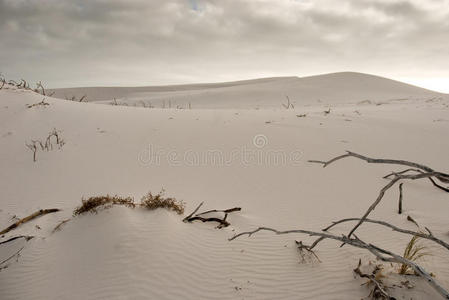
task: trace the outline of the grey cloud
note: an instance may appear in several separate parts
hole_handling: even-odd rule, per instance
[[[338,2],[329,0],[303,1],[280,0],[276,1],[260,0],[175,0],[157,1],[95,0],[91,1],[71,0],[0,0],[0,71],[11,77],[26,77],[32,80],[45,80],[50,86],[156,84],[202,81],[215,81],[254,77],[282,75],[300,75],[347,70],[376,73],[388,76],[412,76],[410,69],[431,76],[442,74],[449,68],[449,54],[443,42],[449,40],[448,19],[442,8],[449,2],[421,1],[343,0]]]

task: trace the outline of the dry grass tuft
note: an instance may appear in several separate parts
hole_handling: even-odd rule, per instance
[[[418,244],[418,240],[421,239],[417,236],[413,236],[412,238],[407,245],[404,251],[403,256],[405,258],[411,261],[416,261],[422,257],[430,255],[429,251],[425,253],[426,247]],[[407,265],[406,264],[402,264],[399,269],[398,273],[403,275],[407,274],[414,274],[413,270]]]
[[[141,206],[150,210],[153,210],[159,208],[163,208],[177,212],[180,215],[184,213],[185,204],[181,201],[179,201],[174,198],[169,198],[171,197],[165,198],[163,197],[164,191],[163,189],[161,192],[153,196],[151,192],[141,198]]]
[[[99,208],[104,209],[110,208],[114,205],[123,205],[130,208],[134,208],[136,205],[134,202],[133,198],[129,197],[124,198],[124,197],[105,195],[107,196],[97,196],[91,197],[87,199],[82,199],[82,205],[76,208],[73,213],[74,216],[80,215],[86,213],[86,212],[97,213]]]

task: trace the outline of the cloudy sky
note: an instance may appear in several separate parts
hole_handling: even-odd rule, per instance
[[[273,76],[303,76],[342,71],[365,72],[402,80],[449,93],[449,0],[162,0],[0,0],[0,70],[7,78],[23,78],[33,81],[41,80],[49,87],[112,85],[150,85],[201,82],[214,82]]]

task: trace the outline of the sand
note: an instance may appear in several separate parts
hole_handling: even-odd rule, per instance
[[[354,278],[353,271],[360,257],[365,264],[376,259],[368,252],[329,241],[321,243],[316,252],[322,262],[300,263],[294,239],[310,243],[314,239],[301,235],[277,236],[268,232],[228,242],[234,234],[264,225],[282,229],[300,228],[319,231],[336,219],[361,216],[385,183],[382,176],[401,167],[368,164],[354,159],[343,160],[325,168],[306,162],[310,159],[325,160],[349,150],[375,157],[398,158],[422,163],[444,172],[449,171],[449,96],[383,79],[361,76],[367,80],[360,86],[354,78],[361,74],[344,73],[325,77],[269,79],[224,86],[185,88],[172,87],[173,91],[145,91],[143,95],[149,99],[190,99],[193,109],[132,107],[133,96],[140,102],[140,92],[121,95],[120,101],[130,101],[128,107],[75,102],[45,97],[50,106],[27,108],[27,104],[39,103],[44,97],[32,92],[9,88],[0,90],[0,189],[1,193],[0,230],[10,225],[14,216],[22,218],[42,208],[61,208],[60,212],[41,217],[6,234],[0,241],[19,235],[34,235],[28,243],[21,239],[0,247],[0,262],[22,248],[20,255],[7,263],[8,267],[0,271],[0,299],[360,299],[370,294],[362,279]],[[53,234],[53,228],[61,221],[70,218],[83,197],[108,194],[134,197],[137,202],[147,191],[158,192],[163,188],[167,194],[185,202],[187,214],[204,200],[204,209],[223,209],[238,206],[243,210],[229,215],[231,226],[219,230],[211,223],[182,223],[183,216],[164,210],[149,211],[139,208],[116,207],[93,214],[77,216]],[[408,229],[416,229],[405,217],[409,214],[419,223],[430,228],[435,235],[448,242],[448,194],[436,189],[427,181],[404,182],[404,214],[396,214],[398,189],[391,189],[371,216]],[[410,237],[378,226],[365,224],[358,231],[359,237],[401,254]],[[432,254],[419,262],[445,287],[449,288],[449,253],[437,245],[423,241]],[[36,163],[25,145],[34,139],[44,139],[53,128],[57,128],[66,143],[62,148],[46,152],[38,151]],[[410,276],[414,289],[394,288],[390,292],[400,299],[438,299],[439,295],[420,279]],[[294,110],[282,108],[286,91],[295,104]],[[387,280],[399,280],[391,267],[386,267]],[[350,227],[349,223],[335,228],[333,232],[345,234]]]

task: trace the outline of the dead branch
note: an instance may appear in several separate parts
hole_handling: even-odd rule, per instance
[[[45,214],[54,213],[60,211],[59,209],[41,209],[30,215],[26,217],[21,219],[0,232],[0,236],[1,235],[5,234],[21,225],[34,219],[40,216],[47,215]]]
[[[193,212],[183,219],[183,222],[192,222],[198,220],[204,222],[218,222],[219,224],[217,227],[218,229],[229,226],[230,224],[227,220],[227,218],[228,214],[232,212],[241,211],[241,207],[235,207],[230,209],[222,210],[211,210],[203,212],[196,214],[196,213],[203,204],[203,202],[201,202]],[[224,213],[224,217],[222,219],[215,217],[202,217],[202,216],[213,212],[219,212]]]
[[[205,202],[201,202],[192,213],[187,216],[183,219],[183,222],[189,221],[187,220],[194,215],[199,209],[203,204]]]
[[[359,259],[358,267],[353,270],[353,271],[362,278],[367,278],[369,281],[369,283],[373,283],[375,286],[373,290],[371,291],[370,295],[371,295],[373,299],[387,299],[385,300],[395,299],[388,294],[384,285],[381,280],[376,279],[376,273],[380,270],[377,266],[373,271],[372,274],[368,274],[364,273],[360,270],[361,263],[361,259]]]
[[[400,172],[393,172],[383,177],[384,179],[388,179],[392,176],[399,174],[404,174],[408,172],[413,171],[419,173],[424,173],[422,170],[410,168]],[[433,180],[434,179],[430,177],[428,178],[434,186],[444,191],[449,192],[449,188],[443,187],[445,186],[440,185]]]
[[[241,211],[241,208],[239,207],[234,207],[234,208],[223,210],[215,210],[217,209],[211,210],[197,214],[197,216],[198,216],[214,212],[222,212],[226,214],[229,213],[237,211]]]
[[[412,175],[399,174],[395,174],[395,177],[386,185],[381,189],[377,198],[368,209],[357,224],[354,227],[350,232],[348,236],[351,236],[355,231],[364,221],[368,216],[376,207],[379,204],[383,197],[386,191],[391,188],[394,184],[400,180],[407,179],[414,180],[424,178],[428,178],[436,176],[436,174],[441,174],[438,172],[433,172],[435,171],[431,172],[425,173],[420,173]]]
[[[409,215],[407,216],[407,220],[413,223],[419,228],[419,226],[417,222]]]
[[[35,237],[33,236],[17,236],[13,237],[8,239],[8,240],[0,242],[0,246],[2,244],[7,244],[5,243],[11,242],[15,240],[20,238],[24,238],[27,241]]]
[[[420,169],[428,173],[435,172],[436,176],[440,181],[445,183],[449,183],[449,174],[438,172],[436,172],[431,168],[427,166],[420,164],[403,160],[387,159],[380,159],[372,158],[355,153],[350,151],[346,151],[347,153],[343,155],[338,156],[328,161],[309,160],[309,162],[323,164],[323,168],[338,160],[348,157],[353,157],[358,158],[367,162],[367,163],[390,164],[402,165],[407,166],[414,168]]]
[[[46,106],[50,105],[49,103],[45,102],[45,98],[40,102],[34,104],[28,105],[27,104],[27,108],[30,108],[38,106]]]
[[[442,246],[448,250],[449,250],[449,244],[437,238],[428,230],[426,231],[430,232],[427,234],[420,231],[414,231],[400,228],[384,221],[368,219],[365,219],[365,222],[377,224],[391,228],[394,231],[415,236],[429,240],[430,240]],[[348,219],[343,219],[338,221],[332,222],[332,224],[321,230],[326,231],[327,231],[339,224],[346,222],[356,221],[360,221],[360,218],[346,218]]]
[[[340,236],[335,235],[324,232],[316,232],[302,229],[294,230],[280,231],[272,228],[264,227],[260,227],[252,231],[242,232],[228,239],[231,241],[241,236],[246,235],[250,236],[260,231],[270,231],[279,235],[284,234],[299,233],[331,239],[342,242],[357,248],[366,249],[382,261],[403,264],[407,265],[414,270],[416,274],[425,279],[427,283],[439,293],[445,299],[449,299],[449,292],[444,289],[425,269],[413,262],[401,256],[371,244],[367,244],[354,235],[354,239],[344,235]]]
[[[399,195],[398,210],[398,214],[402,214],[402,207],[403,193],[402,195],[403,189],[402,190],[403,183],[400,183],[399,186]]]

